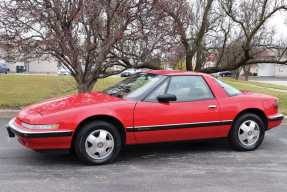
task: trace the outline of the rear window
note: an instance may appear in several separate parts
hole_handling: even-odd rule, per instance
[[[229,96],[234,96],[242,94],[242,92],[235,88],[223,82],[216,78],[214,78],[219,84],[228,95]]]

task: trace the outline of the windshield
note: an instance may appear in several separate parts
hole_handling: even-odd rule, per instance
[[[219,84],[228,95],[229,96],[234,96],[242,94],[242,92],[231,86],[221,81],[216,78],[214,78]]]
[[[124,80],[110,87],[102,92],[102,93],[110,95],[116,97],[131,100],[135,99],[136,97],[140,95],[157,82],[159,81],[162,76],[160,75],[155,74],[139,73]]]

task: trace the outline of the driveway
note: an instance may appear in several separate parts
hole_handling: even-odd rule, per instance
[[[287,77],[249,77],[249,80],[259,82],[273,84],[278,85],[287,86]]]
[[[124,149],[114,163],[108,165],[98,166],[88,166],[83,164],[73,155],[45,155],[37,153],[19,144],[15,138],[8,138],[5,126],[9,119],[0,119],[0,191],[6,192],[21,191],[49,192],[54,191],[129,191],[133,192],[138,191],[189,191],[210,191],[214,192],[231,191],[286,191],[287,185],[287,126],[281,126],[267,132],[265,139],[261,146],[258,150],[250,152],[242,152],[234,151],[229,145],[226,139],[214,141],[207,141],[198,143],[178,144],[173,143],[169,144],[132,146]]]

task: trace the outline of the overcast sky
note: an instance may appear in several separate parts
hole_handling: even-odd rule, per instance
[[[287,15],[287,14],[283,15],[278,12],[278,13],[275,14],[273,18],[272,17],[269,23],[270,25],[274,25],[278,31],[278,33],[276,37],[279,38],[286,38],[287,40],[287,27],[285,23],[286,23]]]

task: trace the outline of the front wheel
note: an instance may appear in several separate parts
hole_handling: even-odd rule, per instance
[[[244,113],[236,120],[232,126],[228,136],[228,140],[231,145],[236,149],[242,151],[249,151],[254,150],[260,146],[264,138],[265,133],[265,129],[264,125],[262,121],[257,115],[250,113]]]
[[[77,156],[81,159],[84,163],[97,165],[110,163],[117,157],[120,151],[121,147],[121,139],[120,134],[116,127],[112,124],[108,122],[104,121],[94,121],[85,125],[78,133],[75,137],[75,141],[74,145]]]
[[[9,74],[11,72],[8,70],[7,69],[6,74]]]

